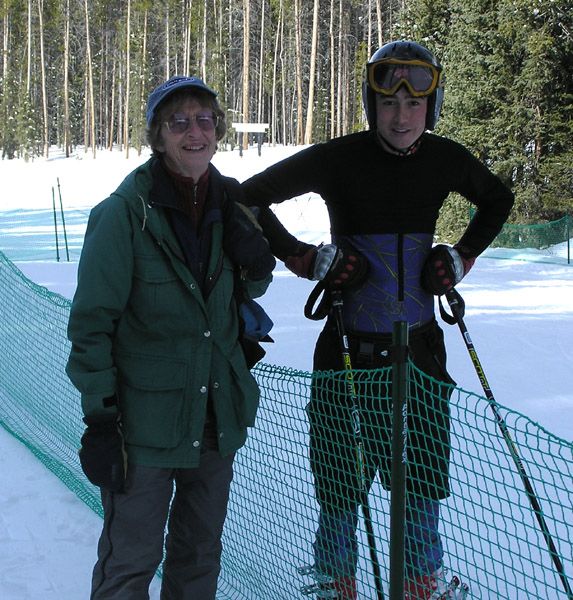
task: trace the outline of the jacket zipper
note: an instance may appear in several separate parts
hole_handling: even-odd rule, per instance
[[[398,301],[403,304],[404,300],[404,236],[401,232],[400,234],[399,232],[397,240],[397,262],[398,274],[397,272],[398,280]]]

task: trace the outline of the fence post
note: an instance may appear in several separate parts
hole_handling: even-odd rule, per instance
[[[389,594],[390,600],[403,600],[405,579],[405,524],[406,506],[407,420],[408,406],[407,401],[408,379],[408,323],[404,321],[396,321],[393,328],[392,391],[393,410],[392,417],[392,461],[391,484],[390,521],[390,583]]]

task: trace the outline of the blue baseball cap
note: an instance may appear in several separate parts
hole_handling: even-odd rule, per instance
[[[200,78],[196,77],[178,76],[176,75],[154,89],[150,94],[148,98],[146,115],[147,125],[150,126],[155,114],[156,110],[160,103],[175,91],[184,88],[193,88],[207,93],[216,98],[217,93],[208,87]]]

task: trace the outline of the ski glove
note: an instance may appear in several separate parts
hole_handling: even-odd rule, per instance
[[[317,247],[303,242],[298,242],[295,251],[284,260],[286,267],[292,272],[299,277],[309,279],[313,279],[313,271],[317,253]]]
[[[317,247],[301,243],[299,247],[299,251],[296,256],[289,256],[285,261],[285,265],[298,276],[317,281],[322,281],[331,288],[350,287],[356,286],[364,280],[368,270],[368,263],[364,257],[347,245],[324,244]]]
[[[422,286],[426,291],[435,295],[442,295],[458,284],[469,271],[475,262],[475,257],[470,257],[464,253],[462,249],[455,246],[451,247],[443,244],[439,244],[432,248],[426,260],[422,269],[421,280]]]
[[[123,491],[127,467],[127,458],[124,447],[124,442],[117,415],[99,415],[84,418],[83,420],[87,427],[81,439],[81,447],[79,451],[79,456],[82,469],[89,481],[96,486],[115,492]]]
[[[235,265],[240,267],[245,277],[252,281],[260,281],[271,275],[273,270],[276,265],[276,261],[257,221],[255,216],[249,208],[237,202],[227,204],[224,221],[223,249]]]

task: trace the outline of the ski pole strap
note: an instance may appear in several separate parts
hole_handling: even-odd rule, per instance
[[[304,313],[305,317],[311,320],[322,320],[329,314],[331,307],[330,295],[326,294],[326,287],[323,281],[319,281],[310,293],[304,308]]]
[[[464,317],[465,313],[465,303],[462,297],[456,289],[452,287],[445,295],[451,310],[452,310],[452,314],[447,313],[443,305],[441,295],[438,299],[441,318],[448,324],[453,325],[457,323],[459,319]]]

